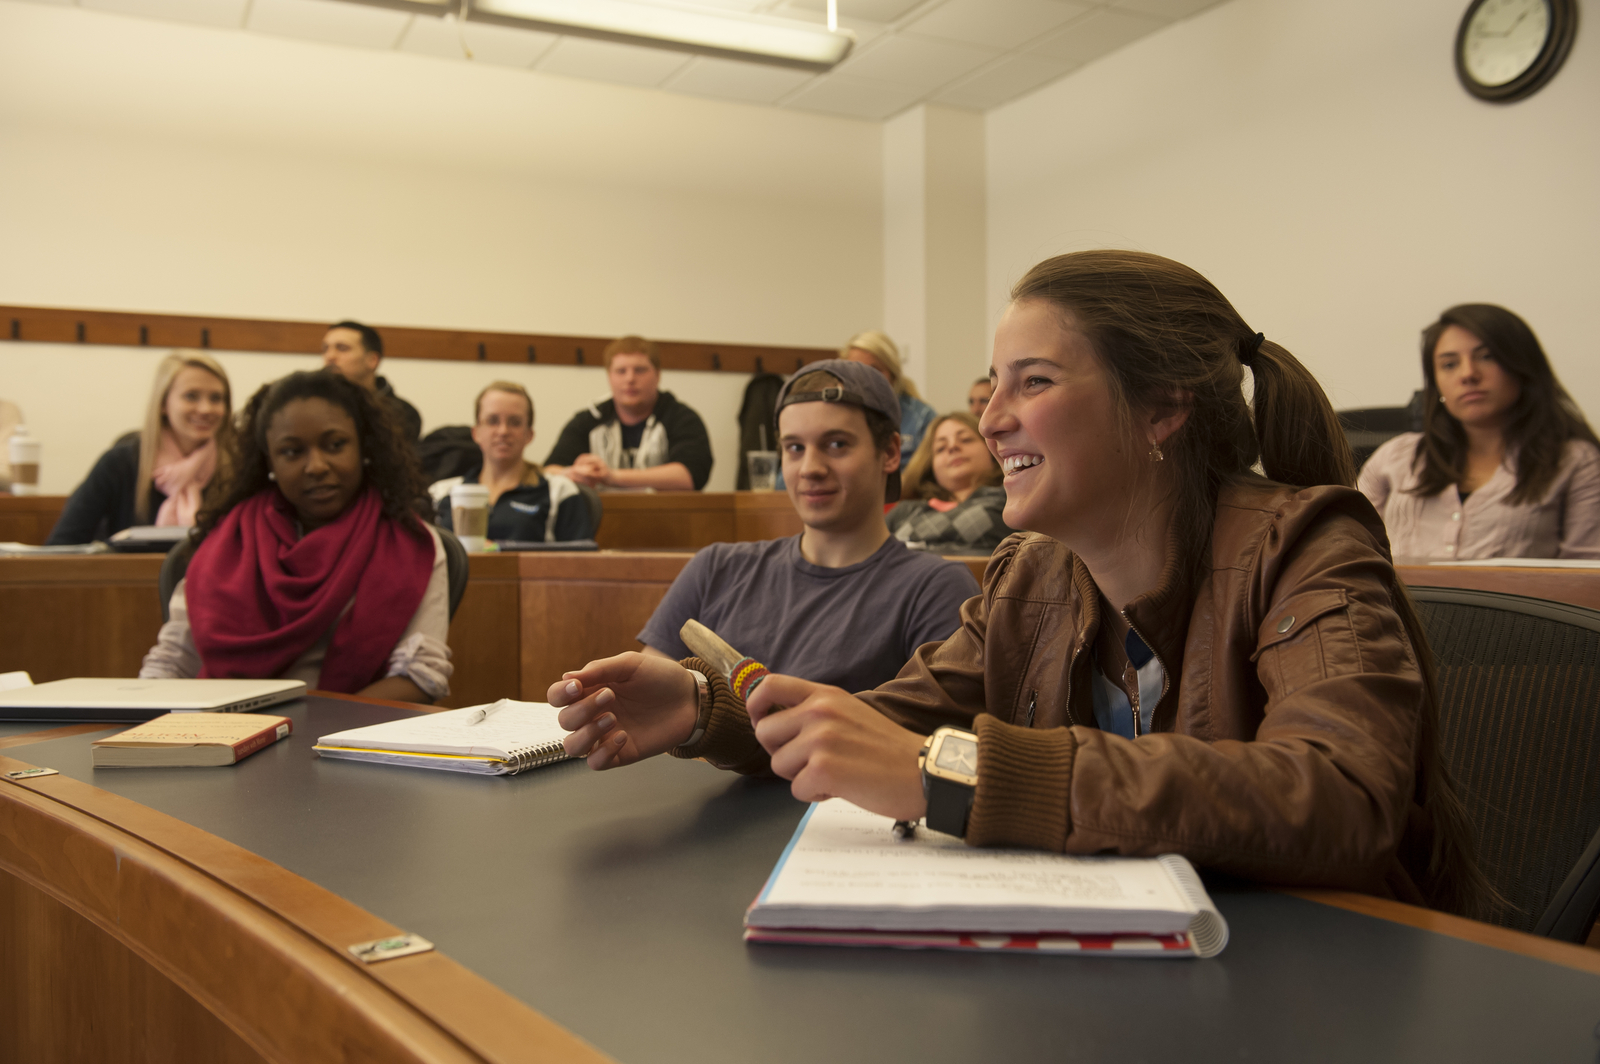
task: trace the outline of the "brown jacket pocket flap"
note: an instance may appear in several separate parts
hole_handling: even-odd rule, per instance
[[[1266,649],[1298,636],[1321,616],[1345,607],[1348,600],[1347,590],[1340,588],[1307,591],[1295,594],[1276,606],[1258,628],[1258,646],[1251,658],[1252,662]]]

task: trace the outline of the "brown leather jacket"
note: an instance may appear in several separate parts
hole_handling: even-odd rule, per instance
[[[1217,508],[1210,569],[1194,584],[1171,558],[1158,588],[1130,603],[1123,613],[1162,662],[1168,679],[1147,734],[1131,741],[1095,727],[1091,679],[1100,597],[1086,568],[1060,543],[1037,533],[1011,536],[995,551],[980,595],[963,606],[963,626],[947,641],[922,647],[894,681],[859,696],[900,724],[923,734],[947,723],[979,733],[979,780],[967,841],[1080,853],[1183,854],[1202,866],[1266,882],[1346,888],[1422,903],[1432,823],[1419,804],[1426,757],[1416,742],[1425,691],[1411,641],[1393,605],[1395,579],[1382,522],[1363,495],[1339,486],[1298,490],[1256,479],[1224,488]],[[766,764],[741,713],[713,712],[707,735],[683,753],[749,772]]]

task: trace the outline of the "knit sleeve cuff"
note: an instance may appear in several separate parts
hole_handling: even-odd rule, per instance
[[[974,846],[1002,846],[1063,852],[1071,828],[1070,799],[1076,744],[1070,728],[1037,729],[1014,726],[985,713],[973,721],[978,737],[978,782],[965,840]]]
[[[696,657],[690,657],[679,662],[684,668],[698,671],[708,678],[708,693],[701,700],[695,730],[699,737],[696,741],[678,746],[670,751],[673,756],[686,759],[702,759],[716,767],[748,775],[770,772],[770,757],[757,741],[743,701],[733,694],[726,680],[715,667]]]

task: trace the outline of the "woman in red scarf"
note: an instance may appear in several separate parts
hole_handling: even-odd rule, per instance
[[[220,503],[200,511],[196,534],[200,544],[172,599],[169,618],[141,669],[141,677],[302,678],[311,688],[426,703],[447,695],[449,674],[447,566],[438,535],[423,520],[426,491],[414,455],[395,430],[387,413],[364,389],[328,372],[299,372],[258,390],[243,413],[231,468],[237,470]]]

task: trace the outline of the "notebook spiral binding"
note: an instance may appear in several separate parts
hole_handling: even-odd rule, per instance
[[[560,740],[553,740],[532,746],[515,748],[509,751],[510,757],[504,762],[506,774],[517,774],[524,771],[560,761],[570,758]]]

